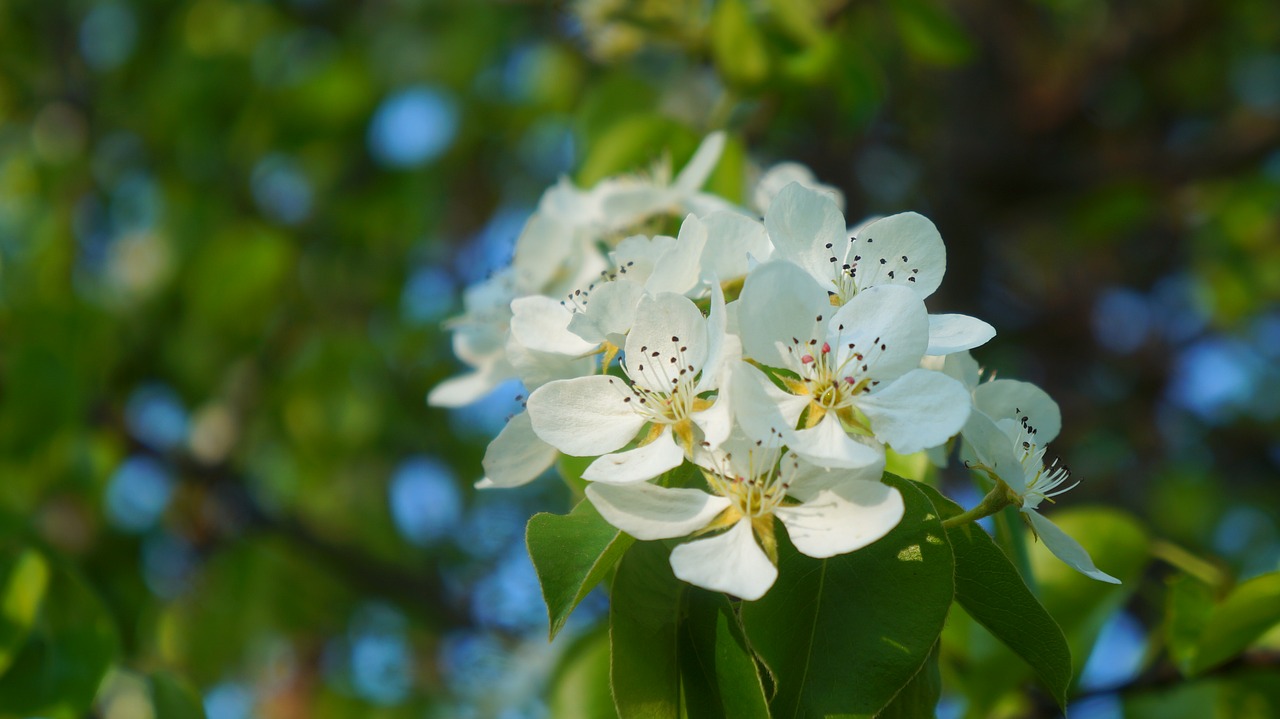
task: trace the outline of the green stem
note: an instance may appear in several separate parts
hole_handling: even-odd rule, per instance
[[[1151,545],[1151,550],[1152,555],[1214,587],[1220,587],[1225,579],[1223,572],[1217,567],[1187,550],[1166,540],[1154,540]]]
[[[997,480],[996,484],[977,506],[960,514],[943,520],[942,524],[944,528],[950,528],[973,522],[995,514],[1011,504],[1011,495],[1006,484],[1002,481]]]

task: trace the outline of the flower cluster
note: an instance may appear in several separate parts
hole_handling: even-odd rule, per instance
[[[740,208],[701,189],[720,156],[725,138],[713,133],[675,179],[663,165],[647,176],[615,177],[585,191],[565,180],[548,190],[518,239],[511,267],[466,292],[464,314],[452,322],[455,353],[471,370],[434,388],[428,400],[438,406],[458,406],[479,399],[507,378],[518,378],[530,392],[523,412],[513,416],[485,453],[483,487],[517,487],[544,473],[560,454],[594,458],[583,474],[587,497],[607,522],[641,540],[688,538],[670,554],[675,575],[690,583],[747,599],[762,597],[777,577],[777,518],[798,551],[818,559],[854,551],[881,538],[900,522],[905,508],[899,491],[882,483],[887,448],[902,455],[925,451],[940,459],[961,435],[972,467],[1021,508],[1034,531],[1062,560],[1092,577],[1115,581],[1095,568],[1083,549],[1036,511],[1041,502],[1065,490],[1066,468],[1044,464],[1045,446],[1060,426],[1056,404],[1033,385],[1005,380],[982,383],[967,351],[991,340],[996,331],[984,321],[958,314],[929,314],[924,301],[941,285],[946,265],[945,247],[935,225],[917,213],[902,213],[848,228],[838,192],[817,183],[805,167],[785,163],[763,174],[752,193],[754,208]]]

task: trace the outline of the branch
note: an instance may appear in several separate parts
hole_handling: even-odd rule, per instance
[[[1230,661],[1211,670],[1194,676],[1185,676],[1170,662],[1161,662],[1129,681],[1114,685],[1081,692],[1071,697],[1072,703],[1095,697],[1115,694],[1127,696],[1166,689],[1179,685],[1215,679],[1228,679],[1237,674],[1259,669],[1280,669],[1280,651],[1270,650],[1259,650],[1241,654]],[[1055,718],[1060,716],[1060,712],[1048,697],[1037,692],[1034,717]]]
[[[325,536],[297,516],[270,511],[259,502],[248,489],[243,477],[227,466],[208,467],[184,459],[178,463],[182,476],[194,478],[209,490],[209,497],[223,515],[239,520],[247,531],[257,530],[278,535],[324,564],[334,573],[342,576],[347,584],[354,585],[395,602],[411,613],[417,614],[427,625],[439,629],[470,624],[471,619],[465,609],[447,601],[444,586],[433,564],[424,564],[419,572],[385,560],[362,549]]]

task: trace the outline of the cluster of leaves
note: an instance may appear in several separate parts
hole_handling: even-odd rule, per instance
[[[781,539],[778,583],[763,599],[749,603],[682,583],[670,572],[668,542],[636,542],[606,523],[587,500],[566,515],[538,514],[528,522],[526,541],[538,571],[554,638],[578,603],[596,584],[607,581],[612,599],[607,630],[586,635],[564,659],[551,693],[554,716],[577,717],[865,716],[915,718],[934,715],[946,679],[951,691],[965,697],[971,717],[1007,711],[1011,691],[1021,694],[1021,711],[1038,715],[1052,706],[1064,711],[1078,689],[1076,680],[1107,618],[1130,598],[1152,556],[1152,541],[1140,523],[1115,509],[1079,508],[1056,515],[1094,551],[1103,552],[1124,585],[1106,585],[1086,579],[1057,562],[1041,547],[1033,548],[1020,569],[1001,546],[977,524],[942,525],[963,511],[928,483],[886,474],[883,481],[903,493],[907,510],[899,527],[863,551],[822,560],[807,558]],[[1217,597],[1212,587],[1183,573],[1170,576],[1164,645],[1181,675],[1190,679],[1235,660],[1280,619],[1280,572],[1251,579]],[[1194,711],[1176,716],[1214,716],[1244,702],[1280,709],[1280,695],[1259,680],[1275,671],[1261,668],[1200,689]],[[1131,703],[1134,717],[1161,716],[1142,695]],[[1036,704],[1021,688],[1033,677],[1046,701]],[[1023,577],[1034,577],[1034,591]]]

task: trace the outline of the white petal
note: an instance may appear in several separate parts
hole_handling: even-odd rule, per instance
[[[671,431],[664,431],[654,440],[644,445],[628,451],[603,455],[593,462],[582,474],[582,478],[590,481],[620,484],[645,481],[656,477],[680,465],[684,458],[684,451],[676,444]]]
[[[661,235],[650,237],[639,235],[634,235],[625,238],[618,243],[611,253],[614,266],[631,281],[642,284],[646,282],[652,274],[654,267],[662,255],[674,247],[677,239]]]
[[[815,427],[788,433],[788,445],[797,455],[814,464],[829,468],[860,468],[884,461],[884,456],[881,450],[849,436],[843,428],[839,419],[832,413],[827,413]]]
[[[994,380],[980,385],[973,391],[974,406],[993,420],[1008,434],[1016,435],[1021,426],[1021,417],[1027,417],[1027,423],[1036,430],[1035,441],[1040,447],[1046,445],[1059,435],[1061,427],[1061,414],[1057,403],[1045,392],[1034,384],[1013,380]]]
[[[747,356],[769,366],[776,367],[799,366],[799,358],[784,348],[794,346],[793,338],[806,346],[812,339],[821,344],[825,337],[825,323],[816,317],[827,317],[832,310],[827,293],[801,267],[786,261],[774,260],[758,267],[747,276],[738,303],[738,312],[744,351]]]
[[[786,525],[789,537],[799,551],[814,558],[826,558],[856,550],[875,542],[897,526],[904,513],[903,500],[898,490],[881,483],[855,480],[846,483],[837,490],[825,490],[803,504],[793,507],[780,507],[774,511],[776,516]]]
[[[1075,540],[1050,521],[1035,511],[1024,509],[1022,514],[1026,515],[1045,547],[1059,559],[1072,568],[1089,577],[1106,583],[1121,584],[1120,580],[1098,569],[1085,549]]]
[[[630,406],[637,401],[625,402],[625,398],[633,396],[623,379],[600,375],[551,382],[532,392],[526,403],[534,430],[540,438],[565,453],[576,456],[596,456],[617,450],[632,440],[646,420]]]
[[[705,183],[721,157],[725,145],[726,135],[721,130],[708,134],[689,161],[676,177],[672,185],[679,194],[689,194],[701,188]]]
[[[556,216],[541,212],[535,212],[529,218],[516,241],[512,266],[521,283],[527,288],[542,288],[567,264],[573,262],[572,251],[574,228]]]
[[[718,535],[681,544],[672,551],[670,562],[676,576],[689,583],[711,590],[725,592],[746,600],[759,599],[773,585],[778,571],[755,540],[749,519],[744,518],[727,531]]]
[[[807,502],[823,491],[836,490],[852,483],[870,482],[879,483],[884,471],[884,458],[882,453],[880,460],[864,467],[830,469],[801,460],[793,473],[785,478],[789,484],[788,495],[803,502]]]
[[[781,190],[770,205],[765,217],[765,225],[777,255],[795,263],[821,283],[822,290],[833,290],[829,283],[833,273],[832,265],[842,265],[844,260],[843,254],[849,245],[844,218],[830,196],[805,187],[798,183],[792,183]],[[836,263],[829,261],[832,256],[838,257]]]
[[[749,217],[735,212],[717,212],[702,218],[708,235],[702,259],[703,270],[714,274],[722,280],[734,279],[745,276],[749,270],[748,257],[754,257],[762,262],[771,256],[773,249],[763,224]]]
[[[658,259],[654,266],[652,274],[645,284],[645,289],[651,293],[672,292],[678,294],[685,294],[697,287],[701,274],[700,258],[703,254],[707,238],[707,232],[701,221],[694,215],[690,214],[685,219],[681,227],[676,243]]]
[[[694,489],[660,487],[649,483],[640,483],[621,485],[591,483],[586,489],[586,496],[605,519],[612,525],[638,539],[645,540],[665,539],[685,536],[706,526],[730,504],[728,499]]]
[[[669,188],[656,186],[649,184],[640,184],[627,187],[620,187],[603,197],[603,210],[611,228],[618,229],[631,227],[655,214],[667,211],[673,204],[674,195]]]
[[[929,343],[925,353],[929,355],[947,355],[981,346],[997,335],[995,329],[986,322],[970,316],[958,314],[929,315]]]
[[[437,385],[427,394],[428,406],[454,408],[465,406],[482,398],[491,392],[509,376],[500,376],[493,372],[491,367],[485,367],[472,372],[447,379]]]
[[[638,385],[657,392],[669,393],[673,385],[671,379],[690,378],[704,368],[708,350],[706,319],[694,303],[686,297],[671,292],[643,297],[637,307],[637,318],[625,342],[625,365],[629,374]]]
[[[512,300],[511,334],[519,343],[530,350],[576,356],[582,355],[595,349],[595,344],[587,342],[568,330],[573,314],[569,309],[558,301],[542,295],[533,295]]]
[[[976,410],[971,412],[963,428],[962,433],[966,451],[961,453],[963,458],[970,453],[976,456],[978,461],[995,471],[996,475],[1020,495],[1026,490],[1026,482],[1024,470],[1016,455],[1013,440],[982,412]]]
[[[767,212],[774,199],[782,189],[793,182],[830,196],[838,209],[843,210],[845,204],[843,194],[836,188],[820,183],[809,168],[799,163],[791,162],[781,162],[770,167],[757,182],[753,194],[753,201],[758,212]]]
[[[895,286],[872,287],[857,294],[835,312],[828,325],[825,339],[834,349],[841,362],[856,352],[864,357],[856,362],[868,366],[867,375],[877,380],[890,380],[918,367],[928,344],[929,321],[927,311],[922,301],[910,291]]]
[[[721,444],[730,434],[733,424],[730,398],[726,392],[722,391],[710,408],[700,412],[693,413],[690,418],[703,431],[703,440],[714,446]]]
[[[909,287],[922,299],[927,298],[938,288],[945,272],[946,262],[945,247],[935,225],[925,217],[912,211],[886,217],[868,225],[858,233],[854,252],[858,257],[856,279],[860,291],[869,287],[895,284]]]
[[[574,313],[568,325],[568,330],[587,342],[595,344],[607,341],[620,345],[635,320],[637,306],[644,289],[638,283],[623,279],[613,281],[604,283],[590,291],[590,296],[584,304],[581,312]]]
[[[735,337],[731,342],[727,336],[727,315],[722,288],[715,275],[709,275],[711,290],[710,306],[705,328],[708,345],[706,360],[695,388],[697,395],[721,385],[721,375],[724,371],[726,360],[734,355],[741,356],[740,341]]]
[[[512,335],[507,344],[507,358],[514,369],[516,375],[528,390],[532,391],[552,381],[580,377],[591,374],[595,367],[594,357],[576,357],[559,353],[541,352],[527,349]]]
[[[809,405],[809,398],[789,394],[776,387],[761,371],[745,362],[739,362],[734,368],[730,386],[734,414],[738,422],[749,436],[761,439],[795,428],[802,411]]]
[[[539,439],[534,433],[528,412],[522,412],[511,418],[503,429],[488,445],[483,460],[486,486],[506,488],[520,486],[530,482],[551,467],[558,454],[557,450]]]
[[[935,358],[942,361],[941,372],[959,381],[968,389],[973,390],[978,384],[981,373],[981,367],[969,352],[959,352]],[[922,366],[928,368],[922,360]]]
[[[970,395],[959,382],[938,372],[916,369],[895,380],[879,391],[858,398],[858,408],[867,415],[876,438],[885,443],[901,454],[909,454],[940,445],[960,432],[971,411]]]

